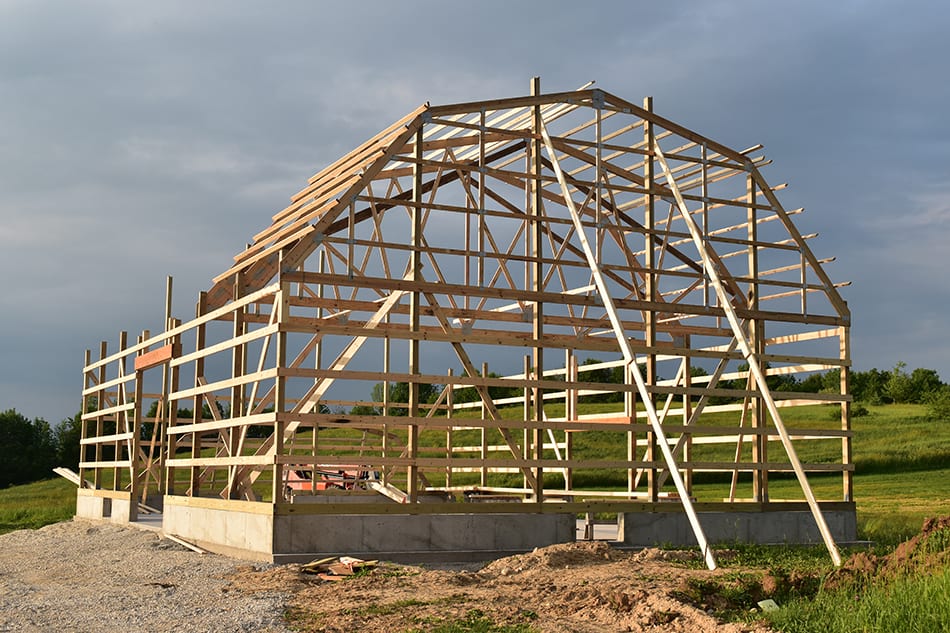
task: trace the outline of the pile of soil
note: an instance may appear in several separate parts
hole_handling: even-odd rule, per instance
[[[825,588],[858,587],[866,586],[880,580],[888,580],[908,574],[927,574],[950,566],[950,516],[926,519],[920,533],[899,545],[893,552],[884,556],[878,556],[869,552],[862,552],[852,556],[825,581]]]

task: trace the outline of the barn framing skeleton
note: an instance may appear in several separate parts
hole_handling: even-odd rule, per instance
[[[853,510],[849,377],[849,309],[835,286],[792,219],[759,169],[768,164],[756,146],[740,153],[655,114],[649,97],[640,106],[588,85],[565,93],[542,94],[535,79],[530,96],[444,106],[421,106],[316,175],[199,298],[193,320],[173,319],[169,278],[164,331],[129,343],[121,332],[117,352],[102,343],[96,360],[87,351],[84,372],[81,479],[77,513],[135,520],[140,507],[164,507],[166,528],[188,535],[181,523],[170,528],[169,509],[283,517],[354,515],[530,515],[681,510],[710,567],[716,565],[698,512],[806,509],[835,562],[840,560],[824,510]],[[833,393],[776,391],[769,381],[840,369]],[[840,407],[840,420],[787,429],[782,411],[822,404]],[[786,502],[770,499],[769,482],[778,473],[794,473],[803,498]],[[817,501],[806,474],[841,475],[841,497]],[[580,437],[591,433],[617,448],[609,455],[585,453]],[[598,471],[626,484],[609,490],[582,484]],[[820,446],[825,457],[803,464],[797,453],[802,446]],[[704,477],[722,481],[721,490],[697,482]],[[226,539],[233,550],[256,548]]]

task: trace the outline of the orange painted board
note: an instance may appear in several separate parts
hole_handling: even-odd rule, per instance
[[[169,344],[136,357],[134,363],[134,367],[135,371],[142,371],[154,367],[170,360],[174,357],[180,355],[181,349],[180,344]]]

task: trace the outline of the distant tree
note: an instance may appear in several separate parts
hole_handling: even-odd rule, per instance
[[[899,361],[892,370],[884,386],[884,390],[887,397],[894,403],[909,403],[915,400],[914,386],[909,374],[905,371],[906,363]]]
[[[57,449],[50,425],[40,417],[31,421],[13,408],[0,413],[0,488],[34,481],[52,476],[50,472],[55,465],[57,454]]]
[[[624,384],[624,374],[625,366],[619,366],[579,371],[578,382],[613,384]],[[582,402],[623,402],[624,398],[623,392],[617,391],[582,396]],[[605,361],[593,358],[587,358],[581,363],[581,367],[598,364]],[[640,367],[642,373],[644,368]]]
[[[889,378],[889,373],[873,368],[866,371],[852,371],[850,378],[850,388],[853,398],[857,401],[865,402],[872,405],[877,405],[884,404],[889,399],[885,391],[885,386]]]
[[[800,390],[800,384],[793,374],[781,374],[779,375],[766,375],[766,384],[771,391],[796,391]],[[719,386],[723,388],[739,390],[744,390],[751,387],[748,378],[742,377],[729,381],[721,381]],[[737,371],[743,373],[751,371],[749,363],[742,363],[737,367]],[[770,363],[765,363],[763,369],[767,372],[771,367]],[[751,388],[755,390],[754,381]]]
[[[834,369],[820,375],[822,384],[820,391],[828,393],[840,393],[841,385],[841,371],[838,369]]]
[[[910,377],[914,393],[914,402],[921,403],[926,403],[932,393],[941,390],[943,385],[937,372],[932,369],[917,368],[911,372]]]
[[[825,374],[819,373],[812,373],[797,382],[794,391],[810,393],[819,393],[825,389]]]
[[[398,382],[389,384],[387,401],[389,405],[389,415],[396,416],[408,416],[408,406],[398,406],[408,404],[409,396],[409,384],[405,382]],[[438,385],[419,383],[419,395],[420,403],[434,403],[442,392]],[[354,415],[382,415],[382,409],[378,404],[360,404],[351,408],[350,413]],[[375,383],[371,393],[371,403],[381,403],[384,399],[384,392],[383,383]]]
[[[81,453],[80,449],[81,429],[81,412],[77,412],[74,416],[62,420],[53,432],[56,449],[56,465],[77,469]]]
[[[482,399],[477,390],[473,385],[468,387],[456,388],[453,392],[453,399],[455,403],[478,402]],[[490,386],[488,388],[489,395],[493,400],[521,396],[523,393],[523,389],[516,387]],[[490,372],[487,377],[490,378],[500,378],[500,375],[495,372]]]

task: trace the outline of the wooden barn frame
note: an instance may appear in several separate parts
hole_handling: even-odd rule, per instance
[[[714,562],[698,511],[808,510],[833,558],[839,555],[822,511],[853,508],[849,374],[849,309],[796,225],[763,175],[759,146],[738,152],[655,114],[650,97],[638,105],[588,85],[576,91],[542,95],[536,79],[529,96],[417,109],[314,176],[199,297],[193,320],[172,318],[170,279],[164,332],[101,348],[85,358],[79,512],[134,520],[142,507],[170,507],[280,516],[335,515],[519,514],[680,511],[712,567]],[[834,390],[776,391],[769,382],[840,369]],[[782,423],[789,408],[829,404],[841,417],[796,429]],[[809,484],[808,473],[840,475],[842,494],[818,502]],[[769,483],[783,473],[794,473],[802,498],[784,502],[770,498]],[[617,449],[594,455],[580,439],[589,433]],[[797,456],[803,446],[819,446],[824,457],[804,464]],[[620,486],[588,485],[600,472]]]

